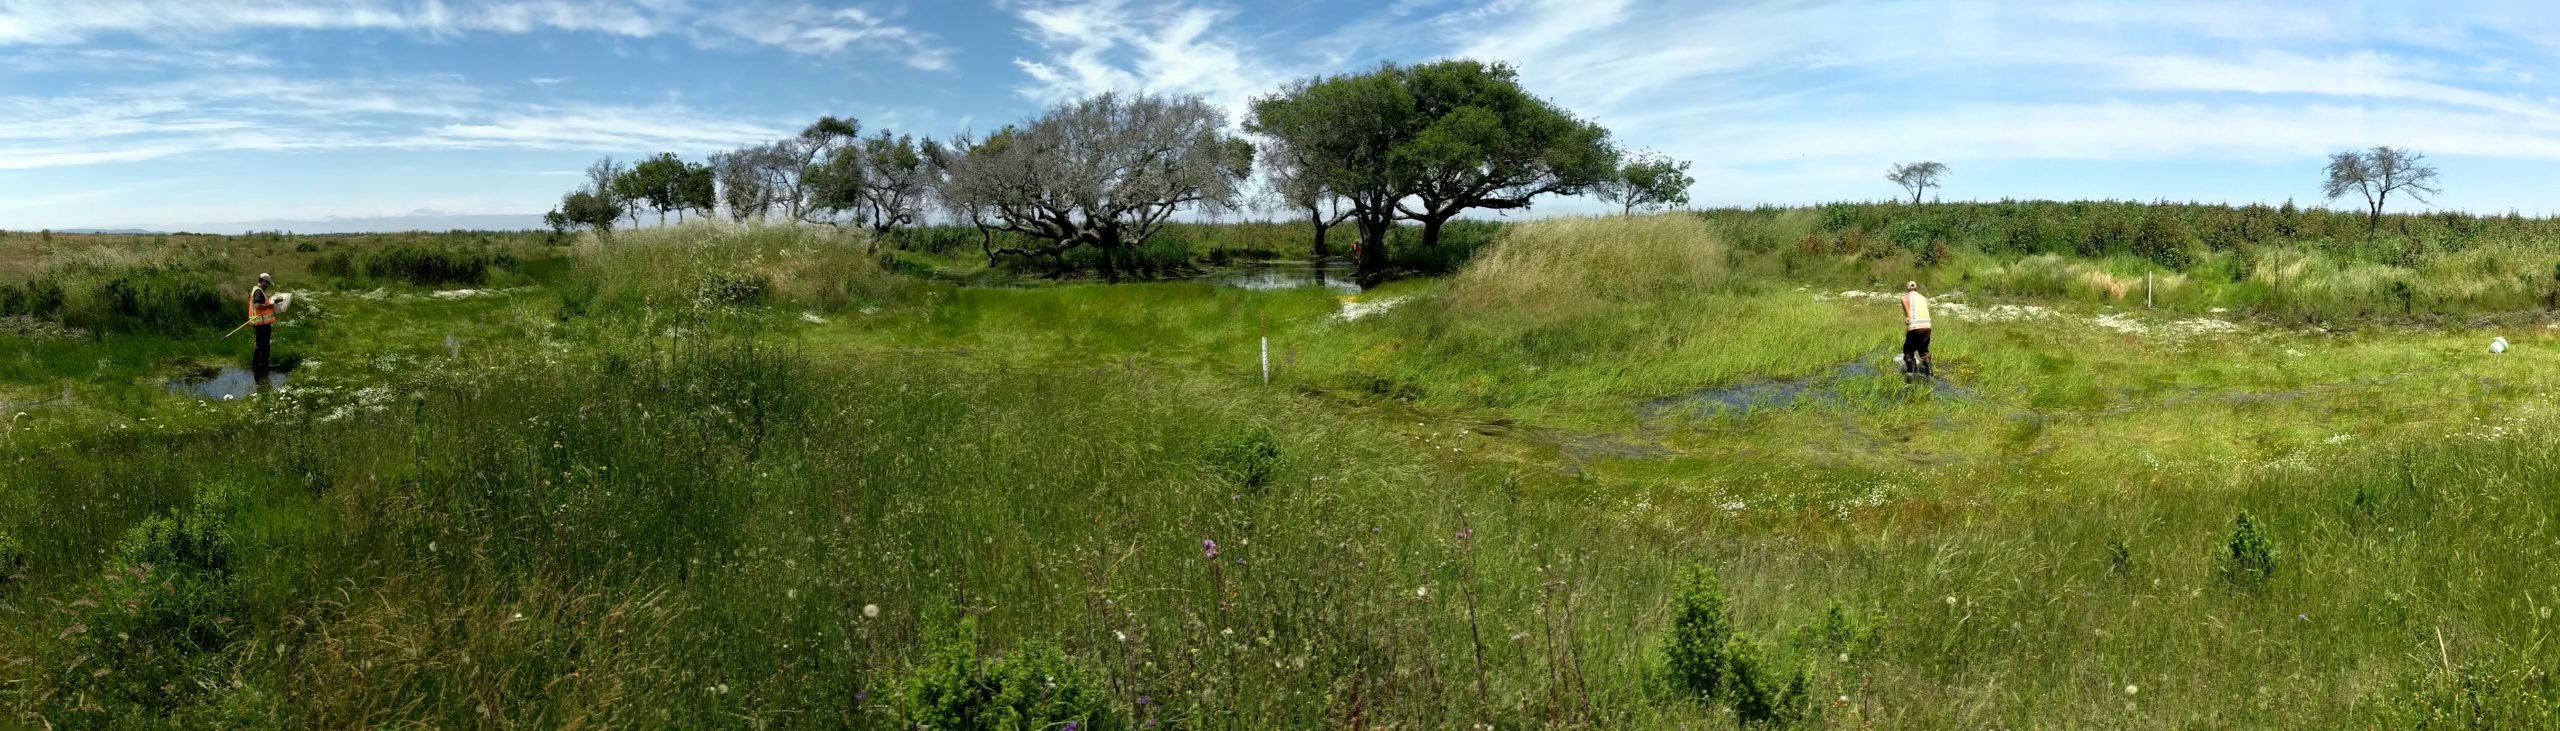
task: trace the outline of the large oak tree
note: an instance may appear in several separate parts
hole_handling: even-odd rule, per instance
[[[1365,278],[1380,275],[1386,267],[1385,234],[1398,217],[1420,222],[1424,247],[1436,245],[1443,224],[1470,209],[1510,210],[1528,207],[1538,195],[1577,195],[1616,176],[1618,156],[1607,131],[1525,91],[1510,65],[1462,59],[1409,66],[1386,64],[1368,72],[1303,80],[1254,101],[1247,129],[1290,153],[1291,176],[1309,177],[1348,202],[1360,230],[1360,271]]]
[[[1057,106],[1021,127],[1009,127],[980,142],[963,135],[937,154],[941,196],[949,210],[986,230],[1019,233],[1041,242],[1038,246],[990,248],[990,260],[1002,255],[1044,256],[1088,246],[1099,250],[1105,278],[1118,279],[1118,259],[1159,231],[1176,212],[1192,207],[1222,212],[1238,205],[1242,182],[1251,170],[1252,146],[1226,133],[1224,115],[1197,97],[1109,93]]]

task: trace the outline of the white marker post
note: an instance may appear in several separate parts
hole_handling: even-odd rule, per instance
[[[1270,380],[1270,368],[1267,329],[1267,315],[1258,314],[1258,332],[1260,336],[1260,361],[1263,384],[1268,385]]]

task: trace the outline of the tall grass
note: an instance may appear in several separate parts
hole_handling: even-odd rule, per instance
[[[1796,443],[1771,419],[1689,437],[1733,447],[1692,472],[1669,460],[1560,474],[1523,438],[1482,435],[1437,404],[1528,418],[1743,374],[1825,367],[1887,320],[1734,276],[1752,256],[1694,217],[1539,222],[1510,229],[1468,274],[1372,321],[1324,322],[1322,293],[1248,296],[1180,283],[991,293],[882,289],[883,316],[845,329],[969,332],[975,350],[823,349],[789,339],[795,310],[879,277],[846,242],[757,229],[686,229],[586,246],[579,269],[597,320],[621,322],[686,308],[682,326],[567,328],[576,348],[483,349],[367,375],[333,366],[249,404],[172,407],[144,421],[54,418],[0,444],[0,543],[21,546],[0,588],[0,719],[61,727],[911,727],[1018,711],[1045,728],[1734,728],[1808,696],[1811,728],[2538,728],[2560,723],[2547,568],[2560,554],[2560,422],[2529,401],[2407,441],[2359,441],[2210,462],[2147,455],[2212,421],[2166,416],[2130,436],[2057,452],[1988,448],[1874,469],[1809,452],[1854,440]],[[1246,310],[1266,303],[1349,345],[1350,370],[1411,380],[1424,408],[1310,397],[1187,363],[1102,352],[1188,346],[1245,332]],[[2020,427],[1881,399],[1795,414],[1826,430],[1884,420],[1904,439]],[[1982,359],[2021,372],[2069,366],[2021,330],[1983,329]],[[720,294],[743,272],[767,276],[762,308]],[[2330,366],[2311,360],[2259,367],[2246,377],[2281,382]],[[1689,691],[1681,667],[1734,675],[1730,691]],[[2274,557],[2244,582],[2230,570],[2239,554]],[[465,317],[549,317],[476,308]],[[1004,357],[1037,343],[1063,352]]]
[[[2279,319],[2336,324],[2424,315],[2467,316],[2560,306],[2560,250],[2549,245],[2560,233],[2552,219],[2448,213],[2391,215],[2369,233],[2360,213],[2284,207],[2115,202],[2006,201],[1950,204],[1838,204],[1808,208],[1722,209],[1699,214],[1743,252],[1752,273],[1855,287],[1915,278],[1938,288],[2009,296],[2066,298],[2109,304],[2142,304],[2149,274],[2151,304],[2186,309],[2241,308]]]
[[[657,308],[672,312],[776,302],[827,312],[858,303],[880,301],[907,289],[908,281],[890,274],[867,251],[867,242],[820,228],[788,226],[742,226],[705,222],[628,232],[609,239],[585,238],[579,245],[576,281],[566,299],[572,310],[595,308]]]
[[[1787,375],[1828,367],[1878,346],[1881,337],[1859,323],[1841,320],[1833,308],[1755,296],[1760,284],[1730,277],[1730,251],[1706,223],[1685,213],[1637,218],[1558,218],[1512,225],[1441,292],[1386,316],[1399,343],[1354,357],[1355,369],[1370,374],[1376,390],[1463,405],[1537,409],[1662,396],[1758,374]],[[1735,349],[1734,342],[1785,343],[1785,349]],[[1786,332],[1783,338],[1756,338],[1756,334]]]

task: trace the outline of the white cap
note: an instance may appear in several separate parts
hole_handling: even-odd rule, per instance
[[[267,273],[262,273],[257,276],[260,281],[272,281],[271,275]]]
[[[1916,291],[1918,287],[1916,281],[1906,281],[1906,290]]]

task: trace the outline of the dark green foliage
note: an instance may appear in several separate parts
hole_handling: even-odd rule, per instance
[[[245,307],[222,295],[207,276],[169,268],[134,268],[93,279],[86,297],[72,299],[58,315],[65,325],[102,331],[176,334],[238,321],[244,315]]]
[[[486,283],[491,266],[512,263],[509,259],[479,251],[403,244],[370,252],[361,258],[363,275],[374,279],[402,281],[421,286],[455,285],[474,285]]]
[[[1738,720],[1746,727],[1769,727],[1791,725],[1808,717],[1811,711],[1809,674],[1800,669],[1792,673],[1782,673],[1765,655],[1757,643],[1746,637],[1733,637],[1724,654],[1728,663],[1727,678],[1730,699]]]
[[[309,269],[314,275],[343,277],[356,277],[360,270],[353,252],[343,249],[325,253],[315,258],[309,265]]]
[[[60,282],[49,279],[42,279],[21,285],[0,282],[0,316],[20,315],[43,318],[57,318],[62,311],[66,298],[65,291]]]
[[[1833,599],[1820,620],[1799,630],[1796,639],[1798,646],[1817,651],[1825,655],[1845,655],[1853,659],[1864,656],[1881,645],[1881,633],[1873,620],[1853,612],[1842,602]]]
[[[302,241],[295,244],[294,250],[299,253],[309,253],[321,251],[318,242],[309,241]]]
[[[1477,252],[1492,244],[1503,227],[1502,222],[1481,220],[1459,219],[1445,223],[1435,244],[1425,244],[1420,226],[1397,226],[1388,235],[1388,262],[1391,269],[1430,275],[1454,273],[1465,265]]]
[[[2262,529],[2247,511],[2243,509],[2236,518],[2234,529],[2228,538],[2222,574],[2232,585],[2252,588],[2261,586],[2275,574],[2277,567],[2274,546]]]
[[[2503,670],[2458,666],[2434,666],[2407,675],[2401,682],[2368,705],[2369,727],[2425,730],[2467,730],[2540,729],[2560,727],[2560,680],[2555,680],[2553,668],[2528,666]]]
[[[2120,201],[2004,201],[1975,203],[1877,204],[1838,203],[1816,207],[1815,232],[1833,240],[1851,231],[1888,240],[1912,252],[1920,237],[1935,236],[1955,245],[2012,254],[2060,254],[2093,257],[2135,255],[2169,269],[2183,270],[2199,260],[2189,249],[2200,242],[2207,251],[2232,251],[2246,259],[2249,250],[2272,245],[2305,245],[2321,252],[2354,260],[2390,263],[2418,244],[2426,251],[2459,252],[2485,241],[2534,240],[2554,234],[2554,220],[2452,213],[2385,215],[2383,242],[2367,237],[2365,214],[2353,211],[2304,210],[2289,204],[2281,208],[2184,203]],[[1699,214],[1720,222],[1777,217],[1798,208],[1708,209]]]
[[[714,272],[705,277],[697,296],[702,303],[713,305],[749,305],[763,303],[770,294],[772,283],[769,277],[761,274],[748,273]]]
[[[30,557],[25,546],[5,532],[0,532],[0,591],[4,591],[8,588],[18,583],[30,563]]]
[[[1679,691],[1702,700],[1713,700],[1728,697],[1732,682],[1731,651],[1736,637],[1730,615],[1730,605],[1715,571],[1701,565],[1685,569],[1672,596],[1672,629],[1664,648],[1671,682]]]
[[[147,708],[185,708],[199,702],[224,672],[223,650],[243,626],[243,602],[230,581],[235,549],[231,521],[247,506],[246,493],[225,483],[201,485],[190,505],[144,519],[126,530],[90,600],[72,604],[79,609],[59,635],[68,642],[54,650],[70,656],[60,679],[65,691],[104,700],[100,713]]]
[[[2129,545],[2121,538],[2110,542],[2108,549],[2108,565],[2110,573],[2118,577],[2127,577],[2131,575],[2135,567],[2134,559]]]
[[[1205,459],[1211,469],[1230,482],[1249,491],[1259,490],[1267,485],[1280,464],[1281,450],[1276,437],[1266,425],[1230,433],[1212,445]]]
[[[982,660],[977,653],[974,620],[964,620],[959,636],[941,644],[908,680],[901,692],[899,722],[906,728],[949,729],[983,729],[989,731],[1049,731],[1073,723],[1079,731],[1124,727],[1108,706],[1096,674],[1075,662],[1055,646],[1039,642],[1024,643],[1005,656]]]

